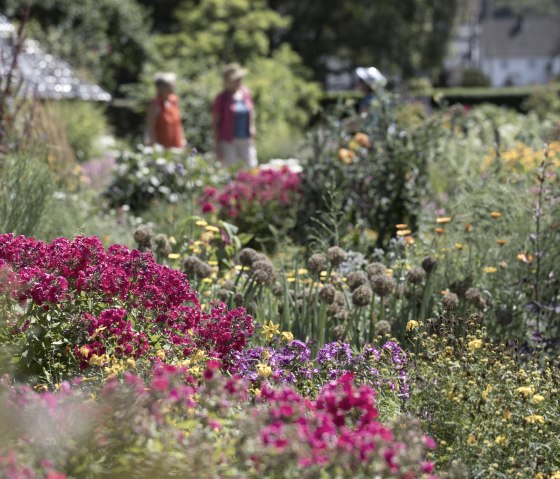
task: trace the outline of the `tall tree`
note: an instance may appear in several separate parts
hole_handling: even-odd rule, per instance
[[[280,40],[287,40],[302,57],[305,63],[312,67],[317,79],[324,80],[329,68],[328,58],[335,58],[348,66],[375,65],[391,74],[405,78],[419,74],[436,74],[446,50],[446,46],[451,34],[457,8],[457,0],[340,0],[268,0],[272,8],[293,18],[291,28],[285,31]]]
[[[146,57],[149,26],[149,21],[145,12],[134,0],[82,0],[78,1],[58,0],[0,0],[0,9],[16,21],[20,16],[24,6],[29,5],[30,11],[29,35],[41,41],[46,49],[68,61],[85,75],[116,93],[119,84],[137,81]]]

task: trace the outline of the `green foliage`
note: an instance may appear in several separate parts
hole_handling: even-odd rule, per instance
[[[113,182],[108,188],[105,194],[111,207],[117,207],[126,205],[133,211],[141,211],[146,209],[154,202],[160,200],[173,204],[180,201],[189,200],[192,207],[191,214],[194,214],[195,207],[194,203],[196,196],[215,173],[201,157],[182,152],[145,147],[135,151],[123,151],[117,159],[117,167]]]
[[[486,75],[479,69],[472,68],[470,69],[465,69],[462,73],[461,86],[466,87],[490,87],[490,81]]]
[[[448,316],[427,324],[425,328],[411,332],[410,340],[420,348],[414,364],[414,379],[411,389],[411,400],[404,405],[407,411],[424,418],[426,430],[438,443],[435,459],[440,471],[450,471],[442,477],[539,477],[549,477],[559,469],[560,442],[557,432],[560,421],[560,397],[558,386],[560,379],[558,365],[543,358],[539,349],[518,356],[505,342],[491,340],[480,327],[476,317],[467,318]],[[462,470],[463,475],[453,475],[452,471]]]
[[[156,36],[149,63],[145,66],[142,87],[132,89],[132,96],[140,106],[146,105],[149,97],[153,95],[153,75],[157,70],[174,71],[178,74],[177,94],[181,98],[187,141],[201,152],[213,151],[211,133],[211,103],[221,89],[221,68],[225,63],[235,61],[243,64],[251,72],[246,81],[255,99],[257,119],[257,138],[259,151],[265,159],[293,152],[293,144],[300,136],[319,97],[319,87],[308,81],[309,74],[297,54],[286,44],[276,50],[272,50],[269,39],[276,31],[288,25],[288,20],[269,9],[264,1],[252,2],[241,0],[230,2],[222,0],[205,0],[201,2],[185,2],[177,14],[178,24],[176,33]],[[271,148],[272,141],[277,144],[277,148]]]
[[[13,232],[19,234],[29,235],[33,233],[44,218],[45,214],[48,210],[54,188],[54,182],[45,157],[40,152],[32,151],[13,153],[0,157],[0,210],[0,229],[1,233]]]
[[[547,87],[533,93],[522,103],[522,109],[526,112],[534,112],[539,118],[544,119],[551,115],[555,115],[560,118],[560,89],[558,89]]]
[[[103,135],[108,133],[108,126],[104,114],[103,108],[90,102],[75,101],[77,102],[52,102],[50,106],[53,119],[59,123],[63,124],[68,137],[68,141],[78,161],[83,162],[87,161],[102,153],[98,142]]]
[[[369,0],[325,0],[321,2],[303,2],[296,0],[269,0],[270,6],[292,17],[292,28],[284,32],[283,39],[289,42],[313,70],[316,79],[323,80],[328,69],[327,58],[335,57],[351,65],[376,65],[383,71],[405,79],[420,73],[429,74],[436,73],[446,52],[446,46],[451,34],[458,2],[439,0],[435,1],[413,0],[394,2],[390,0],[376,1],[373,9]]]
[[[18,0],[2,0],[0,5],[5,12],[16,19],[20,17],[26,4],[30,6],[30,21],[28,35],[42,42],[46,50],[61,57],[93,79],[112,91],[116,93],[119,83],[136,81],[146,54],[148,35],[148,22],[144,11],[135,0],[85,0],[69,2],[65,0],[31,0],[23,4]]]
[[[306,162],[303,181],[304,200],[301,210],[300,225],[307,225],[311,216],[317,217],[327,206],[324,200],[326,190],[338,190],[348,192],[342,207],[345,213],[343,229],[349,224],[362,224],[378,232],[378,244],[385,244],[389,239],[395,223],[408,223],[414,226],[417,207],[425,192],[427,177],[427,151],[431,133],[430,123],[426,123],[423,127],[408,131],[400,128],[395,119],[396,97],[384,94],[375,101],[367,118],[363,119],[356,117],[349,120],[342,126],[336,115],[330,119],[328,125],[319,128],[316,134],[311,157]]]

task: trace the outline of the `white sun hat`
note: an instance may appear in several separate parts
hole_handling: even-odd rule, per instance
[[[385,86],[387,83],[387,79],[377,68],[373,67],[358,67],[356,70],[356,75],[366,84],[372,89],[378,86]]]

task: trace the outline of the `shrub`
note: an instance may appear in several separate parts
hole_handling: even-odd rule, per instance
[[[19,376],[29,381],[37,380],[51,385],[87,369],[92,376],[110,373],[112,367],[134,366],[136,360],[151,362],[163,359],[179,362],[200,350],[229,364],[233,352],[242,348],[252,331],[252,319],[241,309],[230,311],[222,304],[216,304],[207,312],[202,312],[196,292],[192,291],[184,274],[156,263],[150,254],[113,244],[106,252],[97,238],[78,237],[72,241],[59,238],[48,245],[22,236],[0,235],[2,317],[1,341],[5,352],[16,354],[15,368]]]
[[[394,119],[396,97],[382,95],[373,105],[367,119],[352,117],[345,122],[343,128],[338,118],[330,118],[328,126],[322,126],[316,134],[314,156],[306,160],[302,177],[303,200],[298,221],[300,225],[309,225],[311,217],[320,218],[321,214],[329,211],[328,193],[336,191],[344,192],[344,197],[340,198],[342,212],[338,227],[343,231],[352,225],[361,224],[376,231],[378,235],[377,243],[382,246],[388,242],[394,224],[401,223],[416,224],[416,215],[427,184],[427,163],[432,131],[430,122],[409,132],[400,128]],[[299,232],[306,242],[308,233],[304,230]]]
[[[202,211],[206,213],[216,212],[221,219],[231,221],[242,231],[253,235],[256,242],[270,248],[274,246],[275,237],[282,237],[295,226],[296,212],[301,198],[300,181],[298,174],[293,172],[287,167],[283,167],[279,170],[269,169],[260,169],[255,172],[241,171],[231,183],[220,190],[212,187],[206,187],[200,200]]]
[[[410,339],[420,347],[418,356],[410,364],[409,372],[414,378],[411,387],[411,400],[405,404],[405,409],[423,419],[427,432],[441,445],[435,452],[435,460],[441,470],[455,467],[451,463],[462,464],[466,471],[463,477],[501,475],[512,477],[549,477],[559,470],[560,442],[557,433],[560,422],[560,396],[559,391],[560,373],[557,362],[551,362],[542,356],[539,348],[524,355],[504,342],[489,339],[475,315],[468,318],[451,315],[438,319],[434,319],[410,333]]]
[[[45,157],[40,153],[32,150],[5,155],[0,158],[0,175],[3,179],[0,183],[0,232],[14,232],[20,234],[31,234],[35,232],[49,207],[54,187],[54,182]]]
[[[490,81],[486,75],[480,70],[475,68],[466,68],[462,73],[461,86],[466,87],[486,87],[490,86]]]
[[[199,381],[187,369],[168,366],[155,368],[152,377],[146,381],[134,374],[126,374],[121,381],[112,377],[103,388],[96,388],[87,397],[85,382],[61,383],[59,392],[39,394],[27,387],[12,387],[5,380],[0,388],[0,413],[5,420],[0,448],[0,472],[9,477],[95,477],[101,469],[108,477],[212,477],[249,478],[270,477],[306,478],[327,477],[353,478],[380,477],[419,477],[433,470],[433,464],[425,459],[427,451],[435,446],[433,440],[421,434],[414,421],[402,421],[384,426],[376,419],[375,392],[368,386],[354,386],[351,373],[325,385],[315,400],[305,398],[289,387],[274,388],[263,384],[256,402],[246,401],[250,391],[238,378],[228,378],[217,374],[215,362],[210,361],[202,373],[205,381]]]
[[[214,174],[214,170],[201,158],[197,156],[177,151],[156,149],[140,146],[137,151],[123,151],[118,157],[114,179],[105,194],[109,201],[110,206],[115,207],[126,205],[133,211],[143,211],[156,201],[161,201],[172,204],[188,199],[194,208],[194,199],[196,195]],[[219,181],[214,177],[213,184]]]

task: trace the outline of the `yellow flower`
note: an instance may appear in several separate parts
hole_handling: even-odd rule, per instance
[[[477,444],[477,440],[474,434],[470,433],[467,439],[467,443],[470,445],[475,445]]]
[[[210,266],[217,266],[219,264],[218,261],[214,260],[209,260],[208,263]]]
[[[159,359],[164,360],[166,356],[165,350],[161,349],[157,351],[156,355]]]
[[[194,223],[198,226],[199,226],[203,227],[208,225],[208,223],[204,220],[200,219],[202,220],[198,220]]]
[[[168,241],[169,239],[170,244],[175,245],[177,244],[177,241],[175,237],[173,236],[169,236]]]
[[[532,424],[537,424],[535,423],[544,424],[545,421],[543,416],[539,415],[531,414],[533,415],[526,416],[524,419],[527,423]]]
[[[180,254],[176,253],[170,253],[169,255],[168,253],[168,258],[171,259],[176,259],[180,258]]]
[[[135,369],[136,367],[136,360],[135,362],[134,358],[127,358],[126,362],[131,368]]]
[[[403,230],[398,230],[396,233],[396,235],[400,237],[402,236],[406,236],[411,234],[412,233],[411,230],[405,229]]]
[[[495,439],[495,443],[499,445],[507,443],[507,439],[506,436],[502,435],[500,435]]]
[[[511,419],[512,418],[512,414],[508,409],[504,410],[502,414],[502,418],[507,421]]]
[[[460,243],[455,243],[455,245],[454,245],[457,250],[462,250],[464,248],[464,244]]]
[[[287,341],[291,341],[295,338],[294,337],[292,333],[288,331],[284,331],[283,333],[282,331],[282,337]]]
[[[507,244],[507,240],[503,239],[498,239],[496,242],[498,245],[503,246],[506,244]]]
[[[368,148],[371,146],[370,141],[368,135],[364,133],[360,132],[356,133],[353,139],[358,144],[363,147]]]
[[[467,346],[469,350],[473,351],[482,347],[482,340],[480,339],[475,339],[468,342]]]
[[[451,217],[439,217],[436,219],[436,223],[440,224],[445,223],[447,223],[453,220],[452,219]]]
[[[560,471],[557,471],[553,473],[552,474],[550,479],[560,479]]]
[[[531,399],[531,401],[538,404],[539,403],[543,401],[544,401],[545,398],[540,394],[535,394]]]
[[[484,273],[491,274],[492,274],[498,271],[496,267],[488,266],[483,268]]]
[[[406,229],[408,226],[408,224],[396,224],[395,226],[397,230],[399,230]]]
[[[90,353],[90,349],[86,346],[85,345],[81,347],[80,346],[79,350],[82,356],[87,357],[88,357]]]
[[[525,397],[527,398],[535,393],[535,388],[532,386],[521,386],[516,389],[516,393],[517,392],[521,394]]]
[[[261,363],[258,363],[256,366],[257,371],[259,375],[260,376],[264,378],[271,376],[273,372],[271,367],[269,365]]]
[[[481,397],[486,401],[488,397],[490,392],[491,392],[493,388],[491,384],[488,384],[484,391],[481,393]]]
[[[308,274],[308,270],[304,268],[301,268],[297,270],[297,274],[300,275],[306,275]]]
[[[519,260],[527,264],[531,263],[533,260],[533,256],[527,253],[520,253],[515,257]]]
[[[407,322],[406,327],[406,331],[412,331],[417,328],[419,324],[418,321],[414,320],[411,320]]]
[[[220,229],[218,227],[210,225],[207,225],[205,228],[206,231],[210,232],[219,233],[220,231]]]
[[[339,149],[338,156],[340,161],[345,164],[351,164],[356,156],[355,152],[349,149],[344,148],[340,148],[342,149]]]
[[[263,327],[262,334],[264,334],[267,341],[271,340],[275,335],[279,333],[279,323],[275,324],[271,321],[269,321],[268,324],[264,324]]]
[[[492,211],[491,213],[490,211],[490,216],[495,219],[500,218],[502,215],[502,213],[498,211]]]
[[[411,236],[407,236],[404,238],[405,240],[406,245],[413,245],[415,242],[414,238]]]

